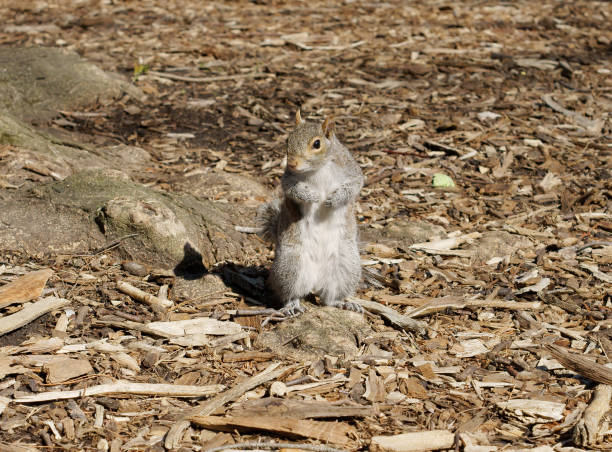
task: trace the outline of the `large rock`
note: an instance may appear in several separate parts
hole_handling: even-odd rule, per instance
[[[59,110],[69,110],[96,103],[106,103],[126,93],[137,98],[142,98],[142,93],[135,87],[117,77],[111,75],[83,59],[75,53],[65,51],[57,48],[43,47],[0,47],[0,109],[19,119],[30,122],[44,121],[56,115]]]
[[[150,155],[142,149],[126,146],[100,148],[53,135],[33,127],[31,123],[42,123],[57,115],[61,110],[78,110],[91,104],[108,102],[126,93],[137,99],[145,98],[139,89],[116,76],[106,73],[94,65],[85,61],[76,54],[53,48],[34,47],[26,48],[0,47],[0,145],[7,145],[3,150],[3,157],[0,161],[0,174],[4,175],[4,185],[11,186],[21,185],[22,180],[48,178],[61,180],[78,170],[101,168],[116,168],[128,173],[139,170],[150,162]]]
[[[121,241],[121,250],[127,257],[165,268],[174,268],[185,274],[227,260],[237,260],[247,252],[260,247],[259,242],[248,235],[235,232],[233,226],[244,221],[252,212],[229,205],[199,200],[189,195],[177,195],[160,192],[130,181],[122,172],[107,170],[76,173],[62,181],[46,184],[30,192],[20,191],[0,200],[0,209],[3,213],[0,229],[0,249],[24,250],[31,253],[46,252],[50,253],[79,251],[85,252],[117,238],[134,235]]]
[[[298,360],[310,360],[319,358],[325,355],[339,356],[347,359],[351,359],[357,356],[361,343],[372,331],[362,314],[347,311],[332,307],[315,307],[298,316],[285,321],[269,331],[262,332],[258,338],[256,345],[261,348],[268,349],[281,356],[288,356]]]
[[[33,174],[58,180],[62,180],[75,172],[87,169],[97,169],[112,168],[129,173],[141,171],[143,167],[149,165],[151,160],[149,153],[142,149],[134,146],[121,145],[102,148],[96,148],[90,145],[64,141],[59,138],[37,130],[30,126],[10,116],[0,113],[0,145],[9,145],[4,151],[3,157],[0,161],[0,173],[4,175],[5,181],[12,185],[18,185]]]

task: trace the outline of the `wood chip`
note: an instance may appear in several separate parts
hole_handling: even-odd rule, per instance
[[[85,359],[73,359],[66,357],[62,360],[54,360],[44,365],[44,369],[47,373],[47,383],[56,384],[83,375],[87,374],[93,371],[93,369],[89,361]]]
[[[433,430],[429,431],[413,432],[389,436],[373,436],[370,447],[372,451],[379,452],[400,452],[427,451],[444,449],[448,449],[452,447],[455,441],[455,435],[451,432],[447,430]]]
[[[77,390],[65,391],[52,391],[31,395],[15,397],[14,401],[17,403],[33,403],[65,399],[80,398],[88,396],[119,395],[124,394],[155,396],[190,397],[200,397],[215,394],[224,389],[224,385],[191,386],[187,385],[138,383],[126,381],[120,381],[113,383],[92,386]]]
[[[599,364],[581,355],[570,353],[558,346],[552,345],[546,345],[545,348],[564,366],[568,369],[572,370],[594,381],[612,386],[612,368]]]
[[[41,296],[44,288],[48,280],[53,274],[53,270],[49,269],[43,269],[26,274],[5,285],[0,287],[0,309],[12,304],[28,302]]]
[[[39,317],[47,313],[63,307],[69,304],[69,300],[52,296],[51,296],[33,303],[25,305],[21,310],[16,313],[0,318],[0,335],[2,335],[15,330],[25,325]]]
[[[208,429],[227,431],[257,430],[294,437],[310,438],[350,448],[354,443],[351,437],[356,434],[356,430],[348,424],[337,422],[328,422],[299,419],[293,419],[286,417],[260,416],[256,418],[248,417],[193,416],[189,419],[196,424]]]

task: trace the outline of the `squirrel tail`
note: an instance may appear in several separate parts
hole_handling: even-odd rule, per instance
[[[257,223],[262,226],[263,230],[260,235],[266,240],[274,242],[276,240],[277,232],[278,219],[280,212],[281,199],[274,199],[274,200],[261,205],[258,209],[256,219]]]

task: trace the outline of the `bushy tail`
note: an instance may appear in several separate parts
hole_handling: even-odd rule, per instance
[[[276,242],[278,219],[280,212],[281,200],[277,198],[269,202],[262,205],[258,208],[256,219],[257,223],[264,229],[260,234],[265,240]]]

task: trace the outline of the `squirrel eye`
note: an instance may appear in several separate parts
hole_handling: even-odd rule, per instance
[[[321,144],[321,143],[319,139],[318,139],[314,141],[312,147],[313,145],[313,148],[318,150],[319,148],[320,150]]]

